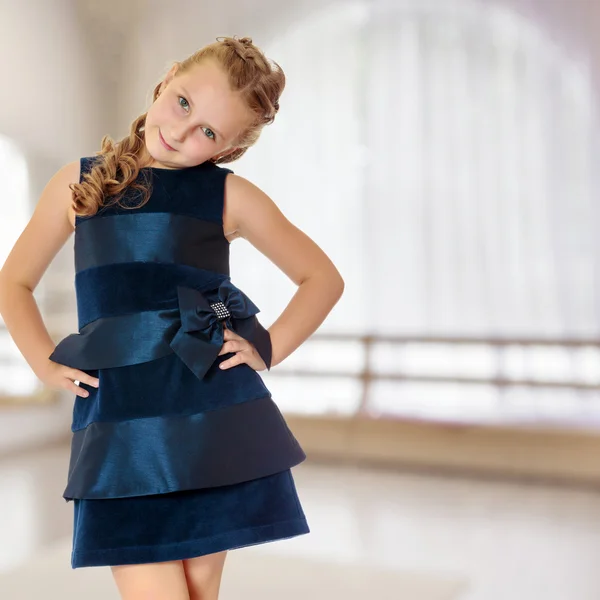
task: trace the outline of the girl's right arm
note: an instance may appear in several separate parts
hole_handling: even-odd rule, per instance
[[[49,181],[43,191],[31,219],[17,240],[0,271],[0,313],[13,340],[37,377],[49,387],[66,389],[82,397],[89,396],[88,392],[74,383],[74,379],[97,388],[99,380],[82,371],[53,362],[48,358],[54,350],[55,345],[44,324],[33,293],[40,280],[51,262],[73,232],[74,213],[72,207],[72,193],[68,185],[79,182],[80,172],[80,161],[74,161],[62,167]]]

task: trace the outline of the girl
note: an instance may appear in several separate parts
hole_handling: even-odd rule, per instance
[[[72,568],[109,565],[123,600],[216,600],[227,550],[296,536],[310,532],[289,470],[306,458],[258,373],[280,363],[316,330],[342,295],[344,284],[339,272],[319,247],[283,216],[271,199],[251,182],[218,165],[236,160],[257,141],[263,126],[274,121],[285,82],[284,73],[247,38],[219,38],[174,66],[155,88],[151,108],[133,122],[129,135],[116,144],[105,136],[100,152],[63,166],[45,187],[35,212],[0,271],[0,311],[13,338],[36,375],[48,386],[67,389],[76,395],[73,413],[71,457],[64,499],[74,505]],[[268,330],[257,320],[258,307],[232,283],[229,274],[229,245],[237,236],[247,239],[299,286],[288,306]],[[32,293],[47,267],[74,229],[78,330],[55,345],[44,326]]]

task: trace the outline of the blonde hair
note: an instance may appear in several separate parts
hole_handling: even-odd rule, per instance
[[[285,86],[285,76],[280,66],[267,58],[249,37],[238,38],[234,36],[220,38],[197,51],[179,63],[175,77],[207,59],[215,59],[228,75],[231,89],[239,94],[254,117],[249,127],[242,131],[235,142],[235,148],[225,155],[210,160],[216,164],[232,162],[241,157],[258,139],[264,126],[272,123],[279,109],[279,98]],[[127,209],[133,206],[124,206],[119,202],[128,187],[142,192],[142,202],[133,208],[138,208],[148,201],[150,194],[148,181],[144,184],[137,181],[140,170],[140,161],[145,149],[144,129],[147,113],[143,113],[131,123],[129,135],[115,143],[108,135],[102,139],[101,148],[89,171],[81,175],[81,182],[69,185],[73,193],[73,206],[77,215],[90,216],[96,213],[100,207],[115,204]],[[153,90],[153,102],[160,96],[161,81]]]

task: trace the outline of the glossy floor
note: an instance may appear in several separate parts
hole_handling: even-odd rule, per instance
[[[266,600],[302,597],[352,600],[365,598],[415,600],[597,600],[600,596],[600,570],[596,567],[600,552],[600,494],[594,491],[546,486],[312,464],[307,462],[293,470],[297,486],[311,529],[310,535],[232,552],[226,564],[222,599],[255,598]],[[0,460],[0,599],[44,598],[65,600],[81,597],[82,590],[90,600],[117,598],[107,568],[70,570],[69,561],[72,506],[61,498],[68,458],[68,446],[57,446]]]

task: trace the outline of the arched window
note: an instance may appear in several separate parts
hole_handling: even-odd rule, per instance
[[[0,265],[4,264],[5,260],[27,223],[31,215],[29,176],[25,157],[13,142],[6,137],[0,136],[0,181],[2,181],[2,201],[0,205]],[[8,401],[31,400],[32,396],[41,391],[41,384],[17,348],[5,327],[3,320],[0,315],[0,401]]]
[[[293,222],[316,239],[338,266],[347,283],[344,296],[321,331],[375,335],[375,341],[312,342],[288,359],[288,366],[309,372],[328,371],[330,376],[272,378],[269,385],[285,387],[279,398],[294,398],[289,409],[312,412],[364,410],[373,414],[405,414],[447,418],[577,418],[584,404],[572,389],[595,395],[595,414],[600,415],[597,392],[584,386],[600,383],[598,346],[567,347],[563,339],[596,335],[600,329],[597,256],[594,251],[594,198],[599,190],[593,164],[599,124],[587,62],[570,57],[543,31],[518,14],[489,2],[415,2],[359,2],[334,5],[311,15],[278,36],[265,50],[282,64],[288,78],[276,123],[240,163],[239,173],[252,178],[270,194]],[[235,264],[262,297],[263,311],[275,318],[293,286],[263,262],[249,274],[233,246]],[[363,369],[367,351],[374,383],[365,399]],[[536,390],[530,382],[560,385]]]

